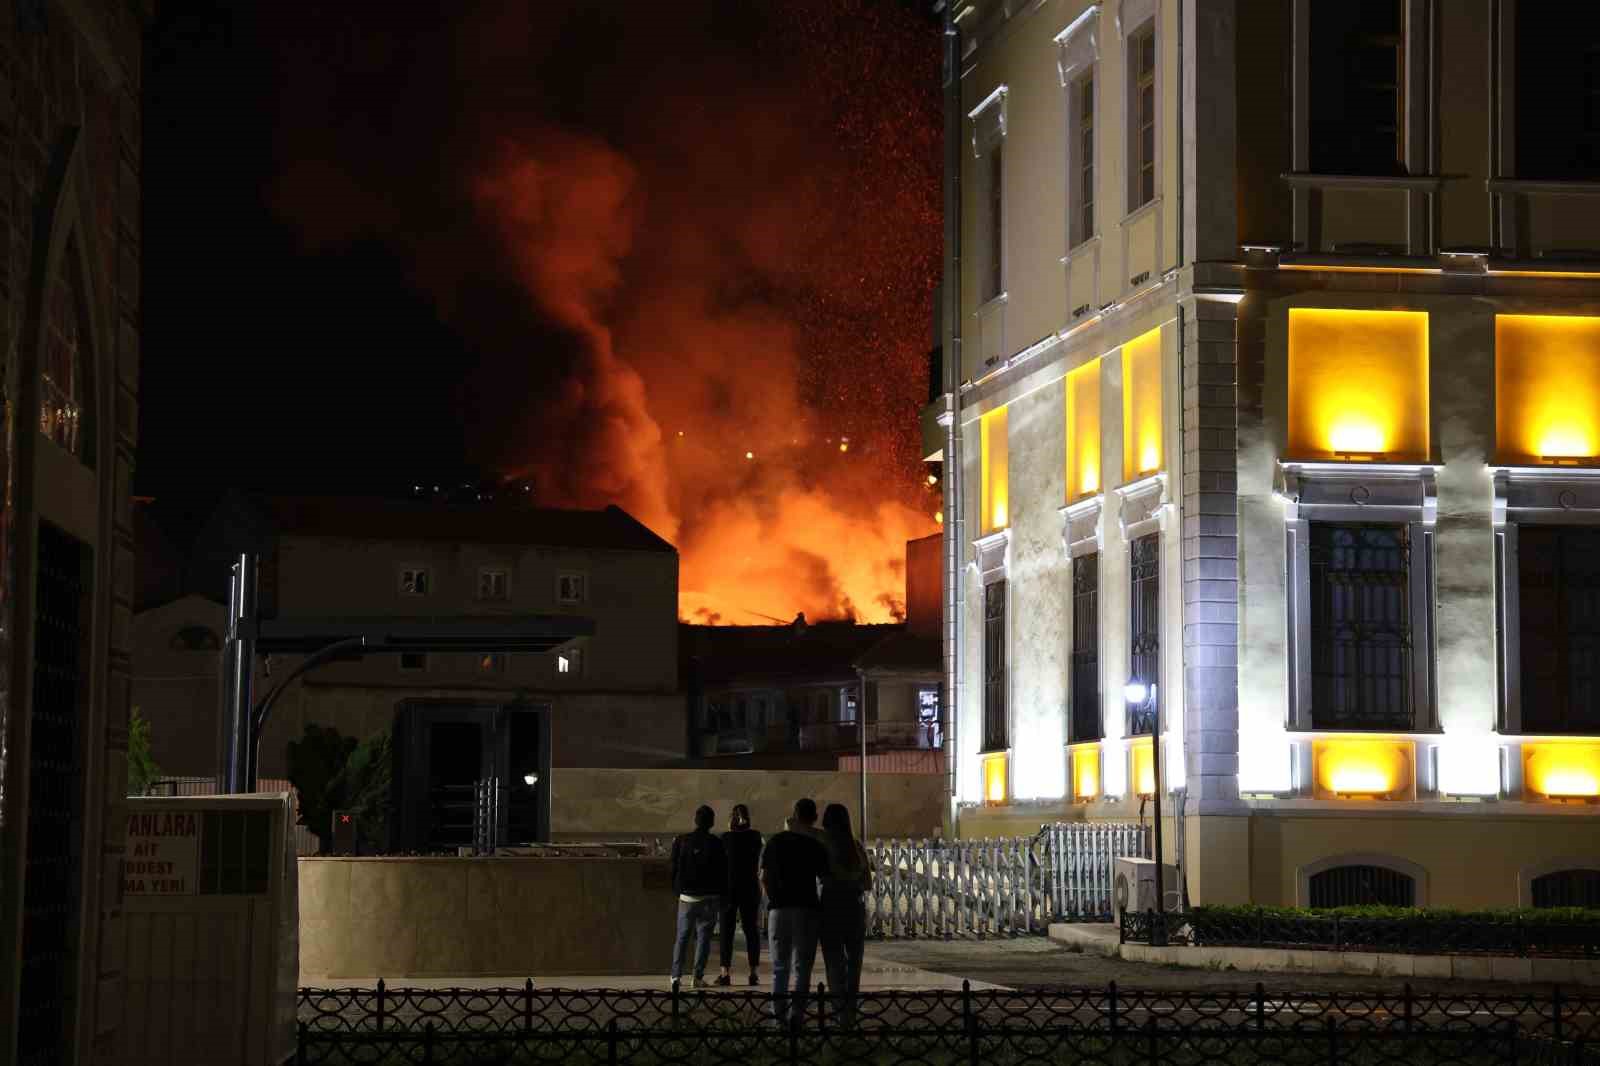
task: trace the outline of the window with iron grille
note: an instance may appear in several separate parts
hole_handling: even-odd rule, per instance
[[[1003,292],[1003,238],[1004,212],[1003,189],[1003,147],[997,143],[990,151],[987,160],[987,247],[988,257],[984,276],[985,282],[983,296],[985,300],[996,298]]]
[[[1129,141],[1130,212],[1149,203],[1155,198],[1156,106],[1155,84],[1156,68],[1156,40],[1153,25],[1149,25],[1129,38],[1129,60],[1132,128]]]
[[[1592,180],[1600,167],[1600,5],[1572,3],[1568,0],[1518,0],[1515,9],[1514,50],[1515,176],[1531,180]]]
[[[1073,624],[1070,660],[1071,738],[1073,742],[1096,740],[1102,737],[1098,653],[1099,618],[1098,611],[1098,553],[1090,553],[1072,561],[1073,599]]]
[[[1074,247],[1094,236],[1095,184],[1094,134],[1095,130],[1095,82],[1092,74],[1087,74],[1073,83],[1069,95],[1070,114],[1075,118],[1069,133],[1077,153],[1073,170],[1069,175],[1069,215],[1070,221],[1069,247]]]
[[[1415,907],[1416,889],[1413,877],[1398,871],[1376,865],[1347,865],[1327,869],[1308,878],[1308,905],[1314,908],[1351,906]]]
[[[1531,884],[1532,894],[1532,905],[1536,908],[1558,908],[1565,907],[1600,908],[1600,869],[1571,869],[1550,873],[1533,879]]]
[[[1519,589],[1522,731],[1528,733],[1590,733],[1600,730],[1600,528],[1519,525],[1517,531],[1517,558]]]
[[[1160,609],[1160,556],[1159,533],[1151,533],[1133,540],[1130,545],[1131,598],[1130,603],[1130,680],[1139,682],[1148,687],[1156,685],[1159,679]],[[1153,732],[1156,700],[1151,700],[1143,707],[1130,710],[1129,735],[1144,735]]]
[[[1002,580],[985,586],[984,600],[983,727],[982,751],[1000,751],[1009,748],[1009,736],[1007,706],[1007,660],[1006,606],[1007,582]]]
[[[1405,0],[1346,0],[1338,3],[1311,3],[1310,48],[1309,146],[1311,171],[1323,174],[1391,175],[1405,172],[1405,62],[1402,20]]]
[[[78,943],[77,914],[81,886],[83,758],[82,718],[89,694],[87,679],[92,561],[86,546],[48,523],[39,523],[29,739],[27,751],[26,846],[22,891],[21,962],[16,1028],[17,1062],[42,1064],[59,1062],[63,1048],[71,1048],[70,1022],[75,1012]]]
[[[420,567],[405,567],[400,570],[399,579],[399,590],[402,595],[413,596],[424,596],[429,594],[431,587],[430,571],[426,568]]]
[[[585,602],[587,589],[586,575],[579,573],[563,573],[558,575],[557,582],[557,603],[565,605],[577,605]]]
[[[1311,523],[1309,531],[1311,674],[1312,726],[1324,729],[1386,729],[1406,731],[1413,727],[1412,669],[1413,658],[1410,598],[1410,538],[1406,525]]]

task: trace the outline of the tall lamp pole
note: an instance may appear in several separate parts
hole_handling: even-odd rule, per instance
[[[1151,933],[1151,945],[1164,947],[1166,940],[1165,900],[1162,819],[1162,793],[1160,705],[1157,696],[1157,686],[1152,682],[1148,687],[1136,677],[1125,686],[1125,697],[1136,718],[1149,717],[1152,755],[1155,878],[1157,922]]]

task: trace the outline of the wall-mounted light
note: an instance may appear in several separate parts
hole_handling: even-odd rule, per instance
[[[1415,744],[1408,740],[1369,738],[1330,738],[1313,741],[1314,797],[1320,799],[1399,800],[1413,799],[1415,783]]]
[[[984,802],[993,805],[1004,804],[1008,798],[1007,783],[1007,753],[1000,752],[984,755],[982,759]]]
[[[539,783],[540,775],[536,772],[529,772],[523,775],[524,784],[530,787],[534,787]]]
[[[1600,743],[1553,741],[1524,744],[1522,749],[1524,773],[1523,778],[1531,799],[1549,802],[1600,802]]]
[[[1100,753],[1099,743],[1090,743],[1072,746],[1070,754],[1072,772],[1073,798],[1075,802],[1089,802],[1097,798],[1101,794]]]
[[[1447,739],[1436,748],[1438,790],[1444,795],[1462,797],[1484,796],[1488,797],[1497,796],[1501,789],[1501,769],[1500,748],[1493,738],[1485,736]]]

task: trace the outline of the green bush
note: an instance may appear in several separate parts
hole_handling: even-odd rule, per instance
[[[1472,921],[1486,923],[1508,923],[1520,920],[1525,924],[1600,924],[1600,910],[1577,908],[1509,908],[1466,911],[1446,908],[1408,908],[1370,905],[1315,909],[1311,908],[1243,905],[1204,905],[1192,908],[1188,913],[1198,920],[1209,918],[1229,920],[1333,918],[1398,919],[1415,919],[1449,921]]]
[[[151,786],[160,776],[160,770],[152,757],[149,721],[142,716],[140,708],[133,707],[130,714],[128,732],[127,766],[128,770],[127,795],[138,796],[146,794]]]

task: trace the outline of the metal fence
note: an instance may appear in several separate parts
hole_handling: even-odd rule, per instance
[[[1198,907],[1188,913],[1165,915],[1167,943],[1411,954],[1476,954],[1527,957],[1600,958],[1600,923],[1525,919],[1517,916],[1445,917],[1279,916],[1267,912],[1211,911]],[[1123,914],[1120,935],[1123,942],[1147,943],[1164,918],[1152,912]]]
[[[1149,829],[1136,823],[1059,823],[1045,826],[1033,837],[965,841],[880,839],[867,845],[877,869],[868,907],[869,934],[881,938],[950,938],[1042,934],[1051,922],[1112,920],[1113,865],[1117,857],[1149,857]]]
[[[538,989],[529,980],[520,989],[300,989],[299,1063],[739,1063],[1007,1064],[1012,1063],[1222,1063],[1591,1064],[1600,1062],[1600,997],[1416,993],[1409,987],[1383,992],[1269,992],[1260,983],[1252,990],[1199,992],[1096,988],[1039,991],[971,990],[866,993],[851,1027],[838,1027],[836,1006],[820,985],[801,1028],[780,1028],[766,1021],[771,997],[758,992],[645,992]]]

